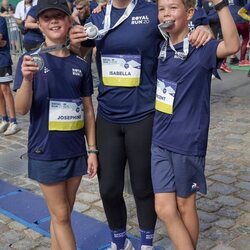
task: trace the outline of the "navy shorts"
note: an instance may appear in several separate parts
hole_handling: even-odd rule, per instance
[[[198,191],[204,194],[208,193],[207,192],[207,188],[205,176],[204,172],[205,168],[205,156],[195,156],[183,155],[169,151],[158,146],[152,144],[151,151],[152,156],[151,165],[151,171],[154,193],[166,193],[175,192],[178,197],[182,197],[184,198],[189,196],[193,193]]]
[[[80,156],[78,157],[60,160],[48,161],[37,160],[29,158],[28,165],[28,174],[29,178],[30,178],[44,184],[50,184],[59,182],[64,181],[72,177],[79,176],[81,176],[87,174],[87,166],[86,157],[84,156]]]
[[[10,66],[6,67],[0,68],[0,84],[4,84],[9,83],[13,81],[12,71],[12,67]]]

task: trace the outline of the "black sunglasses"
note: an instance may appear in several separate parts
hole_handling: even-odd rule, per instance
[[[87,6],[85,5],[81,6],[83,7],[78,8],[76,7],[77,10],[81,10]]]

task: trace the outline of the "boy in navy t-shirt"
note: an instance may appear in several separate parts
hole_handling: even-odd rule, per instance
[[[159,58],[157,77],[156,111],[153,128],[152,149],[152,179],[155,196],[155,206],[157,214],[164,223],[175,248],[179,249],[192,250],[196,248],[199,231],[199,224],[196,206],[196,191],[206,193],[206,182],[204,174],[205,160],[207,145],[210,109],[209,104],[211,79],[212,73],[218,76],[217,70],[220,60],[231,54],[236,53],[239,49],[239,40],[236,28],[226,2],[221,0],[212,0],[220,19],[224,41],[212,40],[202,47],[197,49],[189,45],[188,39],[189,33],[188,24],[194,12],[195,0],[158,0],[158,16],[161,26],[160,30],[165,39],[161,46]]]

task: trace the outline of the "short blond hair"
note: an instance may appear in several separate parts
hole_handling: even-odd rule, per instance
[[[195,8],[197,4],[197,1],[195,0],[182,0],[182,2],[187,9],[191,8]],[[156,0],[157,5],[158,4],[158,0]]]
[[[182,1],[184,5],[187,9],[191,8],[195,8],[197,4],[197,1],[195,0],[182,0]]]

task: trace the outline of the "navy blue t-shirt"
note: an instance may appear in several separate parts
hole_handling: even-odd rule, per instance
[[[90,7],[90,12],[92,12],[98,5],[98,3],[94,1],[89,1]]]
[[[28,42],[40,44],[44,41],[44,38],[40,30],[41,29],[27,29],[27,31],[24,36],[24,42],[26,43],[30,43]],[[35,19],[37,19],[37,7],[35,4],[29,11],[27,15],[27,17],[30,16]]]
[[[197,6],[197,8],[196,8],[193,16],[191,21],[195,28],[196,27],[202,25],[207,25],[209,24],[206,12],[205,11],[201,6]]]
[[[116,28],[108,32],[105,37],[101,40],[96,41],[97,53],[97,67],[100,78],[98,101],[99,101],[98,112],[103,118],[111,122],[120,123],[131,123],[139,121],[147,117],[150,113],[154,112],[154,104],[156,84],[156,74],[157,66],[158,48],[161,38],[160,32],[158,31],[157,6],[153,3],[149,3],[143,0],[139,0],[134,10],[128,18]],[[102,79],[101,56],[106,54],[141,55],[141,68],[140,85],[137,87],[114,87],[104,86]],[[92,14],[87,22],[91,22],[96,25],[99,29],[103,29],[103,21],[105,16],[106,8],[98,14]],[[123,14],[126,9],[119,9],[112,7],[111,16],[111,28]]]
[[[216,56],[216,52],[219,42],[216,40],[212,40],[198,50],[190,46],[189,53],[186,60],[175,58],[173,50],[168,47],[166,60],[163,62],[159,59],[157,77],[160,80],[165,80],[177,84],[174,102],[173,114],[170,115],[156,110],[153,129],[153,143],[159,146],[180,154],[188,155],[203,156],[206,154],[210,113],[210,89],[212,72],[215,71],[218,66],[218,61]],[[183,43],[180,43],[174,46],[177,51],[183,51]]]
[[[93,92],[93,83],[90,68],[86,61],[73,54],[67,57],[57,57],[50,54],[40,54],[44,61],[44,67],[42,70],[35,74],[33,84],[33,98],[30,113],[30,123],[28,139],[28,156],[33,159],[44,160],[55,160],[71,158],[86,154],[86,149],[83,129],[72,131],[49,131],[48,128],[49,102],[49,98],[70,99],[77,99],[81,97],[91,96]],[[23,76],[22,78],[21,67],[23,57],[21,57],[18,62],[15,80],[14,83],[14,91],[21,87]]]
[[[206,0],[204,0],[203,3],[203,7],[207,15],[207,17],[209,21],[210,24],[215,23],[219,23],[219,19],[217,11],[214,8],[214,7],[213,3]]]
[[[0,34],[2,34],[3,38],[3,40],[7,41],[7,43],[4,47],[0,47],[0,68],[8,67],[12,65],[12,62],[10,52],[9,42],[7,26],[6,22],[4,18],[0,16]]]

